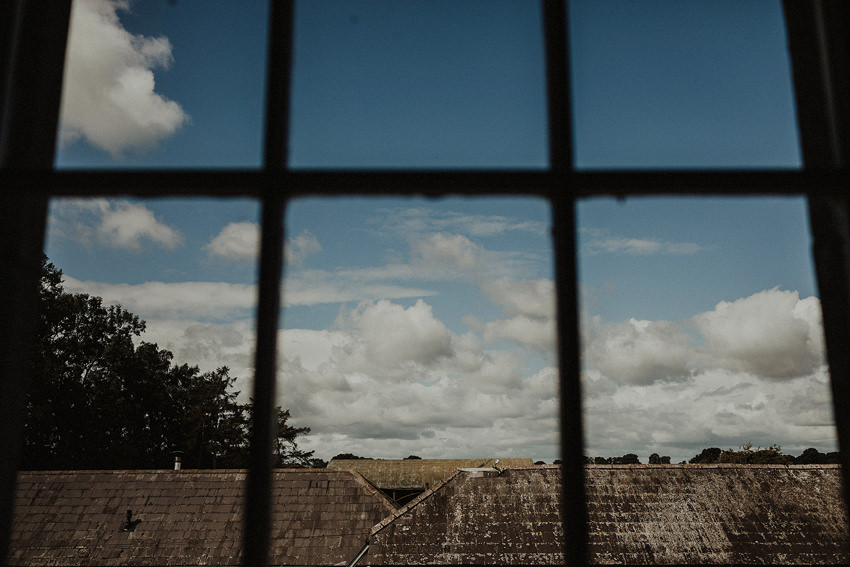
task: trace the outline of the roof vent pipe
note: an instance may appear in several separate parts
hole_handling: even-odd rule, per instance
[[[181,470],[182,464],[181,459],[182,461],[181,456],[179,453],[175,453],[174,460],[174,470]]]

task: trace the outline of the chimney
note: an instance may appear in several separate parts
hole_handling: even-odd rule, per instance
[[[175,452],[174,457],[174,470],[181,470],[182,464],[182,460],[181,456],[182,452]]]

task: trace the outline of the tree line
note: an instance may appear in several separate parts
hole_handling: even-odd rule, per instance
[[[175,455],[180,455],[184,468],[244,468],[247,460],[253,404],[239,402],[239,392],[233,389],[236,379],[225,366],[209,372],[201,372],[197,366],[173,363],[173,353],[141,339],[146,322],[119,306],[104,306],[102,298],[63,290],[63,272],[43,257],[41,271],[37,341],[31,360],[33,380],[27,397],[21,469],[30,470],[61,469],[145,469],[170,467]],[[275,465],[279,466],[311,466],[314,452],[298,449],[297,438],[310,432],[309,428],[288,426],[289,411],[276,407]]]
[[[780,445],[773,444],[765,448],[758,447],[754,449],[751,443],[746,443],[736,450],[730,449],[723,450],[717,447],[706,448],[689,460],[678,464],[707,464],[718,463],[741,464],[839,464],[839,452],[834,452],[823,453],[815,448],[808,448],[797,456],[783,454]],[[641,464],[638,456],[633,453],[628,453],[620,457],[585,457],[585,464]],[[648,464],[670,464],[671,460],[669,456],[663,456],[653,453],[648,460]]]

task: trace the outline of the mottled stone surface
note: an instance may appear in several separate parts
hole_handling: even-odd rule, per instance
[[[586,484],[589,521],[589,562],[593,564],[624,565],[676,565],[709,564],[738,565],[849,564],[847,517],[841,495],[840,469],[833,465],[601,465],[586,467]],[[488,474],[461,471],[373,528],[370,549],[363,564],[559,564],[564,560],[560,550],[565,538],[559,521],[561,480],[559,467],[549,466],[507,470]]]
[[[529,458],[512,458],[508,459],[480,458],[478,459],[405,459],[401,460],[373,459],[331,460],[328,465],[329,469],[353,470],[358,472],[374,485],[384,490],[394,490],[427,489],[450,477],[460,468],[490,467],[496,466],[509,468],[533,466],[533,461]]]
[[[198,565],[240,565],[246,472],[230,470],[178,471],[77,471],[23,472],[19,476],[8,564],[21,566]],[[371,528],[395,508],[356,472],[325,470],[276,470],[270,498],[272,505],[270,562],[279,565],[329,565],[348,562],[361,548]],[[127,509],[133,512],[128,531],[121,530]]]

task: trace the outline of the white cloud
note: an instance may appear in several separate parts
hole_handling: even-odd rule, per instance
[[[322,247],[317,238],[307,230],[303,230],[299,235],[288,240],[285,247],[285,258],[288,263],[298,266],[301,265],[306,258],[311,255],[316,254],[322,251]]]
[[[375,302],[362,302],[355,310],[341,312],[335,325],[345,329],[356,330],[359,346],[356,357],[350,359],[351,369],[399,379],[407,379],[421,372],[423,368],[434,367],[439,361],[452,356],[452,336],[447,327],[435,318],[431,307],[421,299],[406,309],[385,299]]]
[[[401,207],[378,210],[379,216],[368,221],[382,232],[389,232],[406,237],[414,233],[430,233],[449,232],[474,237],[489,237],[512,233],[525,233],[541,236],[547,235],[549,226],[546,222],[522,220],[496,215],[467,214],[455,211],[443,211],[422,207]]]
[[[435,233],[414,241],[411,246],[412,250],[413,261],[443,272],[448,271],[454,271],[474,273],[479,269],[481,260],[484,249],[466,237],[458,234],[451,234]]]
[[[51,235],[71,240],[89,246],[96,242],[109,247],[136,251],[140,250],[146,242],[168,249],[173,249],[182,244],[183,239],[180,233],[157,218],[152,211],[142,204],[123,200],[91,199],[64,199],[53,202],[51,210],[50,225]]]
[[[831,451],[835,446],[835,430],[832,418],[828,374],[824,361],[819,299],[812,297],[800,299],[798,293],[772,288],[732,302],[720,302],[715,309],[681,322],[631,320],[609,325],[595,318],[585,322],[583,383],[588,452],[593,455],[614,456],[646,447],[646,452],[673,455],[675,460],[689,459],[705,447],[734,448],[745,442],[763,446],[779,442],[788,454],[798,454],[809,446]]]
[[[259,225],[253,222],[233,222],[225,226],[204,248],[209,256],[224,260],[237,261],[255,261],[259,253],[260,232]]]
[[[515,315],[522,315],[533,318],[550,319],[554,317],[556,307],[555,303],[554,282],[549,279],[527,280],[514,280],[506,278],[501,278],[492,282],[487,282],[482,286],[485,293],[493,302],[504,307],[508,313]]]
[[[627,237],[612,235],[606,230],[589,228],[580,229],[582,252],[588,255],[604,253],[634,255],[651,255],[655,254],[674,255],[691,255],[705,250],[705,248],[695,243],[664,241],[660,239],[648,237]]]
[[[316,270],[294,274],[287,272],[284,284],[283,301],[287,307],[300,306],[309,306],[332,303],[358,302],[364,300],[395,299],[433,296],[437,293],[433,290],[374,282],[372,277],[363,277],[367,274],[339,273]]]
[[[632,384],[609,387],[598,384],[608,380],[597,372],[586,372],[584,376],[584,410],[587,444],[586,455],[618,456],[639,450],[644,463],[651,452],[672,456],[675,462],[689,459],[706,447],[735,448],[744,443],[765,447],[773,443],[781,444],[785,454],[799,455],[805,448],[816,447],[822,450],[834,450],[836,441],[831,409],[827,371],[822,367],[811,374],[792,381],[772,382],[767,387],[764,380],[756,375],[721,369],[710,369],[685,382],[657,382],[651,385]]]
[[[597,369],[615,382],[647,385],[660,380],[681,380],[689,374],[690,353],[688,337],[679,325],[663,321],[642,321],[631,319],[628,321],[612,325],[602,325],[596,320],[585,330],[583,351],[586,365],[590,368]]]
[[[63,88],[60,138],[63,143],[69,143],[82,138],[118,159],[128,150],[144,150],[171,136],[190,120],[179,104],[155,92],[154,69],[168,69],[173,60],[171,43],[164,37],[146,37],[129,33],[122,25],[117,12],[129,10],[129,2],[118,0],[74,0],[72,10]]]
[[[713,311],[700,314],[693,318],[693,323],[708,342],[709,356],[718,357],[731,369],[737,369],[772,378],[787,378],[808,374],[823,363],[824,358],[820,304],[817,298],[812,297],[800,300],[797,292],[774,289],[760,292],[733,302],[720,302]]]
[[[232,284],[221,282],[179,282],[175,283],[153,282],[132,285],[128,284],[110,284],[101,282],[81,281],[65,275],[65,291],[86,293],[102,297],[106,304],[118,304],[144,319],[168,319],[177,317],[199,321],[214,321],[220,319],[241,318],[247,316],[256,305],[256,287],[252,285]]]

